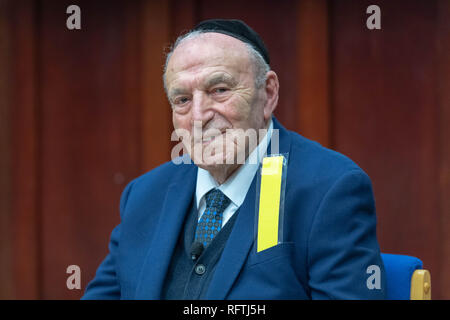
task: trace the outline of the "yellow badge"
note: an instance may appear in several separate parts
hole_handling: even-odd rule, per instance
[[[280,207],[280,200],[282,181],[283,166],[284,156],[275,156],[273,157],[265,157],[263,160],[261,175],[261,180],[259,204],[258,226],[257,241],[257,252],[259,252],[274,246],[278,244],[279,217]]]

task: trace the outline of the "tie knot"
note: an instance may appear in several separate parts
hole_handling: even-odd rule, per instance
[[[213,189],[207,193],[205,197],[206,201],[206,208],[214,208],[216,212],[220,212],[222,213],[230,203],[231,202],[229,198],[224,195],[219,189]]]

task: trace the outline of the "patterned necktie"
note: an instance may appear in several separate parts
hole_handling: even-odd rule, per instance
[[[205,248],[210,243],[220,230],[222,225],[222,221],[223,213],[230,203],[230,199],[227,198],[221,191],[217,189],[213,189],[205,195],[206,203],[206,208],[198,223],[195,235],[195,241],[202,242]]]

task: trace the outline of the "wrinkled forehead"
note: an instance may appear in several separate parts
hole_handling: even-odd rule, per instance
[[[244,71],[248,71],[250,66],[250,59],[249,52],[246,45],[242,41],[227,35],[212,32],[198,35],[196,37],[182,41],[174,50],[168,62],[166,73],[167,78],[176,73],[188,71],[195,71],[210,67],[221,67],[234,69],[237,72]]]

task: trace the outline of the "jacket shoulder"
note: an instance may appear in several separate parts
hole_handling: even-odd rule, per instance
[[[290,166],[296,173],[301,175],[304,179],[309,179],[315,183],[333,184],[337,180],[344,175],[350,173],[358,173],[368,177],[362,168],[354,161],[347,156],[339,152],[330,149],[323,146],[319,143],[306,138],[295,132],[289,131],[291,138],[291,151],[289,157]]]
[[[141,187],[151,185],[157,183],[160,188],[164,186],[169,186],[170,184],[178,179],[182,178],[184,172],[186,172],[195,168],[194,164],[190,162],[188,157],[186,158],[179,157],[171,161],[166,162],[135,178],[129,183],[132,184],[136,187]]]
[[[186,176],[193,177],[194,175],[195,165],[188,162],[182,163],[175,161],[168,161],[145,173],[135,178],[128,183],[121,195],[120,204],[121,214],[123,214],[127,205],[130,201],[136,205],[145,205],[150,198],[155,199],[163,199],[170,185],[176,183],[185,182]]]

